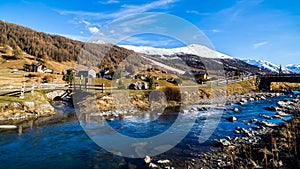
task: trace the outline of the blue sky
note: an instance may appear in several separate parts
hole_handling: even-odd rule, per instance
[[[289,0],[211,0],[160,0],[154,1],[146,0],[142,1],[132,0],[74,0],[70,1],[54,0],[11,0],[9,1],[0,1],[0,19],[9,22],[19,24],[40,31],[53,34],[59,34],[71,38],[83,41],[88,41],[95,32],[101,33],[102,29],[113,21],[125,16],[130,15],[139,14],[143,12],[160,12],[174,15],[187,21],[194,25],[204,33],[218,51],[222,52],[241,59],[262,59],[270,61],[276,64],[300,64],[299,58],[300,56],[300,2]],[[126,41],[129,44],[160,47],[176,47],[182,45],[182,43],[176,43],[170,38],[154,36],[148,34],[144,36],[136,36]],[[184,30],[186,29],[175,24],[165,24],[168,30]],[[118,30],[110,30],[108,34],[116,34]],[[182,33],[192,37],[191,32],[186,31]],[[146,26],[146,21],[151,17],[145,17],[143,21]],[[130,31],[126,26],[124,30]]]

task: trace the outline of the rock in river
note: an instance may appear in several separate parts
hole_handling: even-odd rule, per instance
[[[237,120],[237,118],[233,116],[225,119],[232,122],[238,121]]]
[[[233,111],[235,112],[239,112],[239,109],[238,108],[234,108]]]
[[[264,109],[270,111],[276,111],[278,109],[276,107],[272,106],[267,106],[269,107],[265,107]]]
[[[151,158],[148,156],[147,155],[144,159],[144,162],[147,164],[151,162]]]

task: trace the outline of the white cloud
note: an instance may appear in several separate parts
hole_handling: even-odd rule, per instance
[[[121,45],[126,45],[143,46],[161,47],[166,47],[176,45],[179,43],[175,40],[171,39],[164,39],[166,38],[161,39],[157,38],[153,39],[149,38],[139,37],[133,36],[135,37],[130,37],[118,43]]]
[[[91,24],[91,23],[85,20],[82,20],[81,22],[86,25],[87,25],[87,26]]]
[[[187,10],[186,13],[190,14],[194,14],[199,15],[201,13],[199,11],[193,10]]]
[[[222,31],[217,29],[216,29],[212,29],[211,32],[216,33],[218,33]]]
[[[145,25],[150,24],[155,22],[157,17],[157,14],[150,14],[145,16],[139,17],[132,17],[128,20],[124,21],[120,24],[120,26],[125,27],[131,27],[131,28],[135,25]]]
[[[99,32],[99,29],[96,27],[89,27],[88,30],[91,31],[89,32],[93,34]]]
[[[267,41],[263,41],[261,42],[260,42],[253,44],[253,48],[256,49],[263,46],[267,45],[270,43]]]
[[[160,8],[165,8],[169,5],[176,2],[178,0],[158,0],[147,4],[139,5],[122,5],[122,7],[119,11],[107,13],[93,12],[82,11],[78,11],[58,10],[54,10],[57,12],[62,15],[73,15],[83,17],[94,17],[100,19],[114,19],[130,15],[144,12],[155,9]]]
[[[210,13],[202,13],[196,10],[187,10],[186,13],[188,14],[192,14],[196,15],[207,16],[212,14]]]
[[[90,20],[90,18],[93,18],[93,20],[98,20],[98,22],[102,22],[106,23],[112,20],[113,20],[127,16],[136,14],[149,11],[155,9],[167,8],[170,4],[174,3],[179,0],[158,0],[146,4],[136,5],[129,5],[125,4],[121,6],[121,9],[116,11],[117,12],[100,12],[78,11],[58,10],[54,10],[57,12],[61,15],[73,15],[76,22],[75,24],[84,24],[87,29],[93,34],[99,32],[99,27],[102,27],[98,24],[92,23],[86,20]],[[152,22],[150,18],[154,16],[151,15],[149,16],[144,18],[138,19],[135,20],[134,25],[149,24],[149,22]],[[100,3],[110,4],[120,2],[117,0],[109,0],[105,1],[101,1]],[[129,32],[131,31],[126,24],[130,24],[125,22],[124,21],[124,25],[122,25],[126,28],[122,30],[125,32]],[[80,18],[79,22],[78,18]],[[112,33],[116,33],[116,30],[115,32]]]
[[[100,4],[117,4],[121,2],[117,0],[109,0],[107,1],[99,1]]]

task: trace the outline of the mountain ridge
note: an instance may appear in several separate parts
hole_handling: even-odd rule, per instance
[[[226,75],[230,76],[234,76],[238,70],[246,74],[256,74],[258,71],[258,67],[248,64],[238,59],[228,55],[209,48],[208,47],[196,44],[192,44],[187,46],[175,48],[159,48],[144,46],[120,45],[123,47],[146,55],[153,60],[162,62],[177,66],[180,65],[182,70],[189,69],[194,69],[202,71],[209,69],[214,69],[215,65],[219,65],[217,69],[225,69]]]
[[[243,60],[243,61],[249,64],[260,67],[262,69],[264,69],[274,73],[279,73],[281,67],[283,73],[289,73],[287,74],[296,73],[300,73],[300,64],[289,64],[285,66],[278,65],[270,62],[268,61],[263,60],[247,59]]]
[[[300,64],[289,64],[285,66],[287,67],[286,68],[290,70],[295,73],[300,74]]]
[[[228,59],[232,59],[234,58],[230,56],[209,48],[205,46],[196,44],[190,44],[190,45],[182,47],[174,48],[157,48],[146,46],[140,46],[124,45],[120,45],[120,46],[134,51],[137,52],[149,55],[158,55],[162,56],[166,55],[185,54],[191,54],[207,58],[217,58]]]

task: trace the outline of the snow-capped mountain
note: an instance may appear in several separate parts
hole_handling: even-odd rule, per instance
[[[200,45],[196,44],[192,44],[184,47],[174,48],[167,49],[169,48],[157,48],[145,46],[134,46],[126,45],[122,45],[120,46],[136,52],[145,54],[150,55],[168,56],[172,55],[181,54],[191,54],[206,58],[212,58],[229,59],[233,59],[233,57],[227,55],[211,49],[205,46]]]
[[[196,44],[193,44],[183,47],[167,49],[168,48],[159,48],[144,46],[135,46],[125,45],[119,46],[140,53],[147,55],[145,56],[141,56],[155,64],[170,70],[170,67],[175,68],[177,70],[172,70],[177,72],[181,74],[185,72],[188,69],[205,70],[210,67],[214,73],[215,70],[211,67],[217,68],[218,65],[224,69],[226,73],[230,74],[234,74],[236,70],[242,71],[248,74],[254,74],[258,72],[258,67],[246,63],[240,60],[230,56],[201,45]]]
[[[297,73],[300,74],[300,64],[288,64],[290,65],[286,65],[286,68],[293,72],[293,73]]]
[[[278,73],[280,69],[280,65],[277,65],[272,63],[268,61],[260,60],[249,59],[247,60],[242,60],[245,62],[251,65],[253,65],[265,70],[276,73]],[[283,73],[294,73],[291,70],[282,66],[282,69]]]

